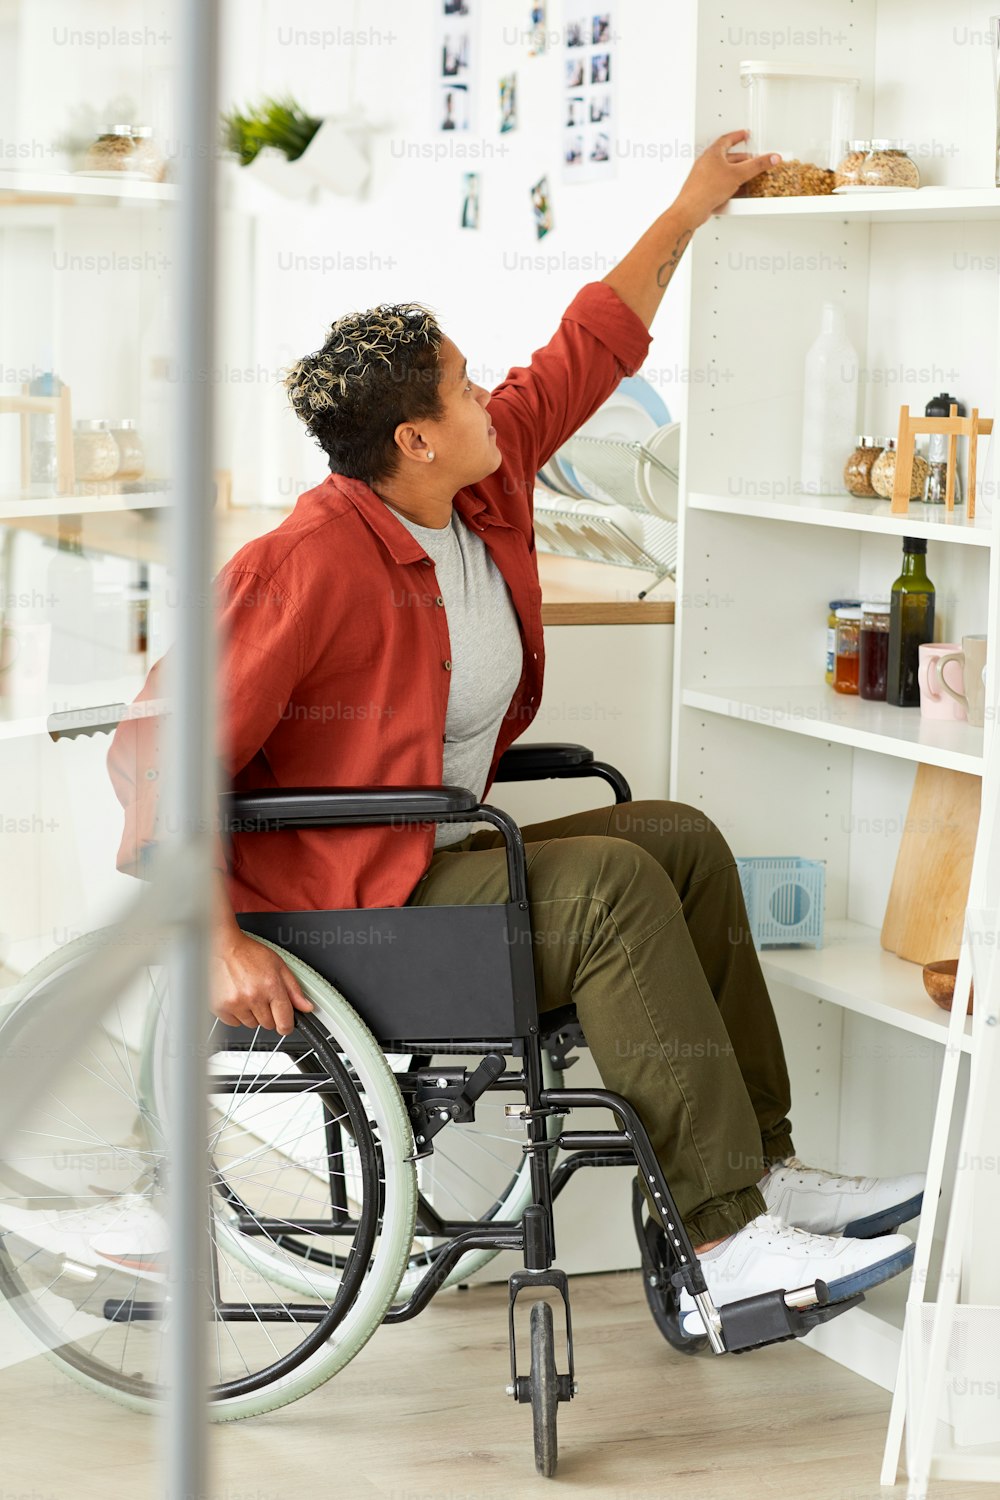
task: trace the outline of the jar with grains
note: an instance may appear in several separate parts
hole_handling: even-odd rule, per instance
[[[860,169],[872,144],[867,140],[853,140],[848,143],[848,151],[835,168],[835,187],[860,186]]]
[[[845,487],[852,496],[871,498],[877,495],[871,481],[871,473],[875,463],[886,446],[886,439],[863,435],[857,438],[857,446],[846,462],[843,476]]]
[[[779,155],[781,160],[746,183],[741,191],[748,197],[774,196],[827,195],[835,189],[835,167],[844,155],[846,143],[854,137],[854,110],[861,79],[853,70],[828,64],[774,58],[740,61],[739,69],[746,107],[744,123],[749,133],[748,150]]]
[[[117,473],[119,462],[119,450],[111,431],[109,422],[104,419],[77,420],[74,424],[74,463],[76,480],[84,483],[97,482],[109,479]]]
[[[870,144],[870,149],[860,169],[860,182],[862,186],[895,190],[920,188],[920,172],[906,151],[904,141],[875,138]]]
[[[110,424],[110,431],[118,448],[119,461],[115,477],[122,479],[140,479],[145,471],[145,454],[136,427],[135,421],[131,419],[120,419]]]
[[[118,123],[106,126],[87,150],[83,169],[88,172],[118,172],[136,174],[136,142],[131,133],[131,125]]]
[[[885,449],[876,460],[871,470],[871,483],[877,495],[884,499],[891,499],[894,485],[897,455],[894,440],[889,439]],[[908,498],[912,500],[917,499],[922,493],[928,470],[928,463],[921,455],[914,453],[913,464]]]

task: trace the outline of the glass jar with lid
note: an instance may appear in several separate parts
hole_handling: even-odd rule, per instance
[[[849,140],[854,136],[854,113],[860,78],[851,70],[820,64],[757,60],[740,62],[740,79],[747,92],[745,123],[749,131],[748,149],[753,152],[781,154],[782,161],[750,180],[741,191],[748,197],[831,194],[834,187],[834,170],[843,157]]]
[[[856,139],[848,142],[847,152],[836,166],[834,191],[846,188],[856,188],[861,184],[860,169],[871,147],[871,141]]]
[[[886,696],[890,615],[890,604],[888,600],[875,600],[863,602],[859,644],[859,697],[869,700],[885,701]]]
[[[883,138],[871,140],[869,151],[860,168],[860,184],[865,187],[872,187],[892,191],[917,189],[920,185],[920,174],[915,162],[908,156],[904,141]]]
[[[851,495],[858,497],[873,498],[878,494],[872,485],[871,476],[874,465],[886,446],[887,439],[869,435],[862,435],[857,437],[857,446],[846,462],[843,477],[845,487]]]
[[[836,648],[833,689],[839,693],[857,695],[859,688],[859,661],[860,629],[862,614],[860,607],[843,607],[836,610]]]
[[[891,499],[894,487],[897,453],[894,440],[888,439],[884,451],[878,457],[872,467],[871,474],[871,483],[877,495],[884,499]],[[913,453],[909,500],[916,500],[922,493],[928,470],[927,461],[918,453]]]
[[[87,483],[95,483],[109,479],[117,473],[119,462],[119,450],[111,430],[111,423],[105,419],[86,419],[74,421],[74,464],[76,481]]]
[[[837,610],[843,607],[860,607],[860,599],[836,599],[829,602],[829,612],[827,620],[826,664],[825,679],[828,685],[832,687],[834,682],[836,643]]]
[[[119,173],[136,174],[136,141],[132,134],[132,127],[125,123],[114,123],[105,126],[86,152],[83,171],[87,173],[102,174]]]
[[[151,127],[124,123],[114,123],[105,127],[88,149],[85,158],[83,170],[85,174],[103,175],[124,174],[147,180],[161,180],[164,168],[163,156],[153,142]]]
[[[134,419],[119,419],[108,424],[118,449],[119,459],[115,477],[123,480],[142,478],[145,471],[145,456]]]

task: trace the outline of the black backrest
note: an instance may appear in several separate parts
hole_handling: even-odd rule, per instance
[[[340,991],[361,1016],[385,1051],[419,1050],[408,1043],[434,1041],[444,1049],[462,1043],[496,1044],[527,1036],[538,1025],[529,915],[518,903],[473,906],[435,906],[239,914],[239,926],[296,955]]]

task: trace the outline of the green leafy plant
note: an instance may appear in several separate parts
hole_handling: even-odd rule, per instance
[[[322,120],[307,113],[292,98],[280,99],[266,98],[259,106],[242,111],[234,110],[222,116],[225,147],[239,158],[241,165],[249,165],[264,147],[277,148],[292,162],[301,156],[322,124]]]

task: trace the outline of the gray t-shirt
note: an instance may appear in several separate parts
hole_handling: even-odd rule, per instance
[[[439,529],[418,525],[393,508],[393,514],[411,532],[434,562],[436,577],[446,613],[452,662],[443,751],[442,784],[465,787],[482,798],[501,722],[521,677],[523,650],[518,621],[506,583],[481,538],[472,532],[453,509],[451,525]],[[480,821],[437,825],[434,848],[459,841],[475,829],[492,826]]]

